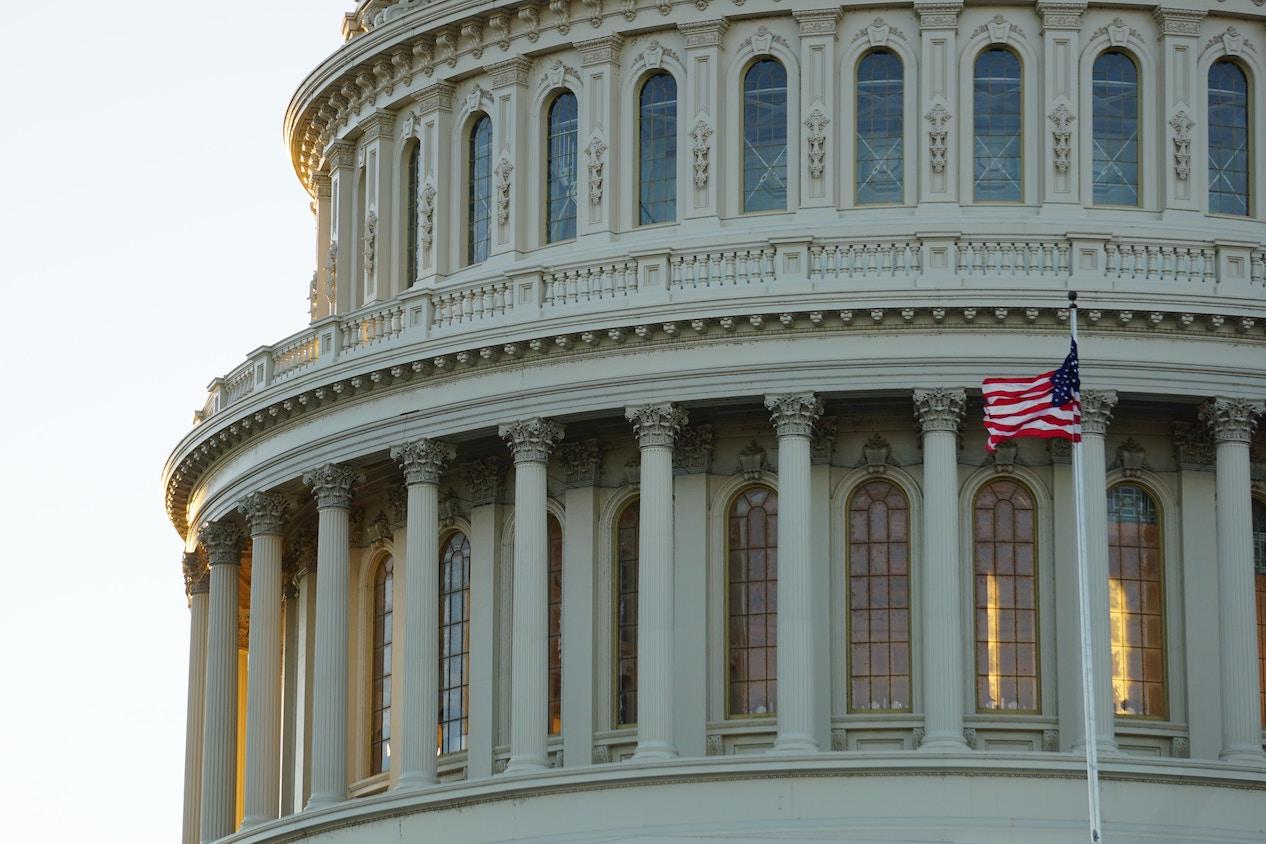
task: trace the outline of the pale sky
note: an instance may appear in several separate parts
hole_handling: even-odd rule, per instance
[[[187,431],[209,381],[243,361],[247,352],[303,328],[315,249],[308,200],[291,168],[281,131],[285,105],[305,75],[340,44],[340,18],[354,0],[262,0],[256,3],[69,0],[0,3],[0,74],[5,94],[0,120],[0,290],[4,304],[0,369],[0,615],[0,805],[5,840],[27,844],[178,842],[180,832],[189,622],[180,573],[181,540],[166,519],[159,473],[170,450]]]

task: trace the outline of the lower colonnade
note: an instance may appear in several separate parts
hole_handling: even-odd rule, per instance
[[[1072,478],[1066,442],[1005,444],[991,459],[965,450],[964,420],[975,408],[964,389],[936,387],[913,391],[914,435],[898,402],[790,392],[764,397],[765,427],[753,402],[738,405],[651,403],[624,408],[623,435],[613,417],[567,422],[532,416],[499,426],[506,455],[484,439],[409,437],[381,452],[316,465],[297,479],[246,495],[233,515],[203,526],[184,562],[191,608],[185,840],[215,841],[295,814],[335,809],[353,797],[440,789],[454,782],[525,778],[608,763],[682,766],[705,757],[753,754],[772,761],[905,752],[971,757],[981,751],[1071,755],[1083,750]],[[1094,390],[1083,395],[1084,450],[1098,746],[1107,760],[1202,758],[1261,783],[1263,733],[1261,580],[1253,564],[1266,524],[1255,524],[1253,432],[1262,404],[1242,399],[1131,408],[1132,433],[1107,450],[1117,393]]]

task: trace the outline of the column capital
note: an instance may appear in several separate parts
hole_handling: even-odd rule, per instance
[[[935,432],[957,433],[965,411],[966,399],[965,389],[959,388],[931,388],[929,389],[915,389],[913,395],[916,416],[924,433]]]
[[[351,169],[354,165],[356,144],[351,141],[339,139],[331,142],[324,150],[323,157],[329,162],[329,166],[334,169]]]
[[[631,406],[626,408],[625,418],[633,424],[634,432],[641,448],[658,446],[671,448],[678,434],[688,421],[688,415],[686,411],[670,403],[661,403],[638,406]]]
[[[316,532],[310,527],[305,527],[297,531],[288,544],[287,552],[288,566],[292,577],[296,582],[305,575],[317,572],[317,539]]]
[[[804,37],[814,35],[835,35],[841,14],[840,6],[826,8],[808,9],[793,11],[793,15],[799,24],[800,35]]]
[[[541,417],[535,417],[530,419],[518,420],[500,425],[498,431],[511,450],[515,464],[529,462],[547,462],[555,444],[563,438],[565,429],[561,424]]]
[[[437,111],[451,111],[452,105],[452,98],[455,88],[453,84],[441,80],[423,88],[416,94],[414,98],[419,107],[419,113],[425,115]]]
[[[408,485],[427,483],[436,484],[448,463],[456,457],[456,448],[450,444],[439,440],[422,438],[391,448],[389,456],[399,464]]]
[[[362,140],[369,142],[377,140],[391,140],[395,138],[396,115],[388,111],[377,110],[361,122],[361,127],[363,131]]]
[[[290,502],[284,496],[272,493],[256,492],[243,497],[238,503],[237,508],[246,521],[252,537],[263,535],[282,535],[285,520],[290,512]]]
[[[1104,435],[1111,420],[1113,410],[1119,398],[1115,390],[1088,390],[1081,393],[1081,409],[1083,434]]]
[[[243,543],[243,535],[239,528],[231,524],[215,522],[208,522],[201,527],[198,534],[199,541],[207,549],[209,565],[213,567],[217,565],[240,565],[240,555]]]
[[[310,488],[316,498],[319,509],[333,508],[349,509],[351,505],[352,491],[355,484],[364,480],[364,475],[358,470],[349,466],[331,463],[320,466],[305,472],[302,479],[304,484]]]
[[[931,2],[918,2],[914,3],[914,9],[919,18],[921,30],[950,29],[956,29],[958,25],[958,17],[963,8],[963,0],[935,0]]]
[[[1042,19],[1042,30],[1080,30],[1082,22],[1082,14],[1086,11],[1088,4],[1085,0],[1038,0],[1036,7],[1038,12]]]
[[[489,74],[491,80],[490,84],[493,89],[505,88],[510,86],[521,87],[527,87],[529,83],[529,74],[533,64],[531,60],[522,56],[515,57],[496,63],[485,66],[485,72]]]
[[[779,437],[790,436],[799,436],[808,437],[812,435],[816,424],[824,410],[822,400],[812,393],[799,393],[797,394],[772,394],[765,397],[764,405],[771,413],[771,422]]]
[[[729,22],[722,18],[677,24],[677,28],[685,37],[687,49],[706,47],[719,47],[721,38],[729,26]]]
[[[1209,400],[1202,405],[1199,412],[1199,419],[1210,429],[1217,443],[1250,443],[1259,418],[1266,409],[1262,402],[1239,398],[1225,398],[1218,397]]]
[[[611,34],[591,39],[577,41],[573,44],[581,53],[581,66],[586,67],[606,63],[618,63],[625,39],[618,34]]]
[[[557,448],[557,456],[564,470],[564,481],[570,487],[595,486],[598,480],[604,448],[598,439],[590,439],[585,441],[564,443]]]
[[[1209,471],[1215,467],[1215,450],[1213,438],[1206,425],[1186,422],[1175,422],[1172,431],[1175,456],[1182,470]]]
[[[1185,36],[1194,37],[1199,35],[1200,23],[1209,13],[1205,10],[1201,10],[1163,6],[1153,8],[1153,16],[1160,27],[1162,37],[1167,36]]]
[[[332,195],[332,180],[329,173],[319,171],[312,173],[312,183],[318,199],[323,199],[328,200]]]
[[[206,594],[209,589],[209,571],[205,560],[202,555],[196,552],[187,552],[182,555],[182,571],[184,579],[187,598],[195,594]]]

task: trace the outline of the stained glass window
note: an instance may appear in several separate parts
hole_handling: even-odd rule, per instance
[[[439,579],[439,726],[438,747],[441,755],[465,749],[469,728],[470,565],[471,551],[467,536],[459,531],[449,535],[441,547]]]
[[[564,92],[555,98],[548,111],[547,214],[547,242],[554,242],[575,238],[577,221],[576,191],[578,139],[578,114],[576,96],[569,92]]]
[[[551,735],[561,733],[562,675],[562,620],[563,574],[562,529],[557,519],[552,514],[547,517],[548,563],[548,731]]]
[[[911,710],[911,662],[909,566],[909,509],[906,497],[898,487],[887,481],[872,481],[861,486],[852,496],[848,511],[849,710]]]
[[[1134,206],[1139,205],[1139,91],[1137,67],[1129,56],[1118,51],[1100,53],[1093,66],[1092,82],[1093,131],[1092,136],[1093,160],[1093,200],[1095,204]]]
[[[619,727],[637,723],[637,681],[638,673],[637,650],[638,614],[640,502],[635,500],[624,507],[617,524],[616,549],[616,619],[615,626],[616,644],[616,723]]]
[[[974,197],[976,201],[1003,201],[1018,202],[1022,200],[1022,135],[1021,66],[1018,57],[1007,49],[996,47],[983,51],[976,60],[974,79]]]
[[[649,77],[642,86],[640,94],[639,131],[639,224],[643,225],[676,221],[677,86],[675,80],[670,74],[662,72]]]
[[[1223,59],[1214,63],[1210,68],[1208,79],[1208,113],[1209,207],[1211,212],[1246,216],[1249,212],[1249,130],[1248,83],[1244,72],[1235,62]]]
[[[903,197],[903,66],[896,54],[886,49],[868,53],[858,65],[856,129],[856,204],[900,203]]]
[[[492,147],[492,127],[490,118],[484,114],[476,122],[470,132],[468,157],[469,163],[468,187],[467,256],[468,262],[473,264],[486,260],[489,253],[491,241]]]
[[[1124,483],[1109,489],[1107,500],[1109,563],[1109,589],[1114,707],[1118,715],[1166,718],[1165,628],[1163,610],[1162,566],[1159,510],[1151,494],[1137,484]]]
[[[744,212],[785,210],[787,201],[787,76],[784,67],[775,60],[765,59],[754,62],[745,75],[742,119],[743,125],[743,207]]]
[[[389,556],[380,561],[375,572],[373,612],[373,670],[371,714],[371,734],[370,751],[371,773],[375,774],[388,771],[390,767],[392,680],[393,559]]]
[[[730,715],[761,715],[776,712],[777,517],[777,495],[768,487],[751,487],[739,494],[731,505],[728,517],[727,567],[728,571],[728,711]]]

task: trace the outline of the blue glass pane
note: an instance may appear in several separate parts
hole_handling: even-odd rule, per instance
[[[471,264],[483,261],[488,257],[491,239],[492,146],[492,130],[490,118],[485,115],[478,119],[470,134],[469,159],[470,164],[468,198],[468,230],[467,259]]]
[[[1208,89],[1209,204],[1211,212],[1240,215],[1249,214],[1249,187],[1248,85],[1244,73],[1234,62],[1223,60],[1215,63],[1210,67]]]
[[[550,107],[548,116],[547,209],[547,243],[575,238],[576,233],[576,195],[578,128],[577,99],[572,93],[567,92],[558,96]]]
[[[901,203],[903,196],[903,69],[900,59],[891,51],[876,51],[864,57],[858,68],[856,131],[856,204]]]
[[[1105,52],[1096,59],[1093,68],[1093,129],[1092,136],[1093,158],[1093,203],[1134,206],[1139,204],[1138,187],[1139,150],[1138,142],[1139,110],[1137,68],[1129,56],[1119,52]]]
[[[756,62],[749,68],[744,79],[743,122],[743,212],[786,209],[787,131],[787,81],[785,69],[776,61],[767,59]]]
[[[974,197],[976,201],[1022,201],[1022,130],[1021,71],[1019,58],[1004,48],[992,48],[983,52],[976,61],[974,83]]]
[[[420,164],[420,144],[414,143],[410,151],[408,167],[407,254],[407,282],[410,286],[416,281],[418,273],[418,230],[420,222],[419,216]]]
[[[642,87],[640,97],[639,170],[639,225],[676,221],[677,86],[673,77],[666,73],[659,73],[649,78]]]

